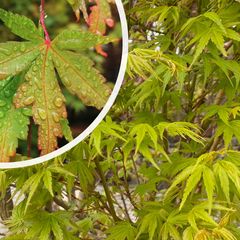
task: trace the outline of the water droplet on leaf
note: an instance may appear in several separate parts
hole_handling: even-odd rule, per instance
[[[48,117],[47,116],[46,111],[42,109],[38,109],[38,113],[41,119],[44,120]]]
[[[24,104],[26,105],[30,105],[34,102],[35,98],[32,96],[29,97],[24,100]]]
[[[70,87],[72,85],[70,80],[66,77],[63,78],[63,83],[68,87]]]
[[[60,117],[58,113],[54,112],[53,111],[52,115],[55,122],[58,123],[60,121]]]
[[[54,102],[54,103],[56,106],[57,107],[61,107],[63,103],[63,100],[61,98],[57,97]]]
[[[59,130],[58,128],[54,128],[53,131],[53,132],[56,137],[59,136],[60,131]]]

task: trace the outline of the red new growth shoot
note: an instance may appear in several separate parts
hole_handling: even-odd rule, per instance
[[[40,22],[42,26],[45,36],[45,44],[49,46],[50,46],[51,42],[51,40],[45,24],[45,15],[44,6],[45,0],[41,0],[40,13]]]

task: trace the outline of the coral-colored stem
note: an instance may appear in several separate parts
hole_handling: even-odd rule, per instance
[[[45,12],[44,10],[45,0],[41,0],[40,13],[40,22],[44,31],[45,37],[45,43],[49,46],[51,44],[51,40],[45,24]]]

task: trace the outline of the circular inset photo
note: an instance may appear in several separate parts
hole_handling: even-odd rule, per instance
[[[104,117],[114,102],[122,83],[127,63],[128,41],[126,19],[121,0],[63,0],[59,1],[49,0],[21,1],[9,0],[0,2],[0,137],[0,168],[13,168],[33,165],[46,161],[63,153],[73,147],[91,133]]]

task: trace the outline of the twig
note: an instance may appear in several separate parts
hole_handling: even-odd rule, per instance
[[[114,221],[118,221],[119,219],[116,214],[112,198],[111,197],[110,191],[107,184],[103,171],[100,165],[99,159],[97,156],[94,161],[95,161],[96,167],[97,170],[100,178],[102,182],[103,186],[106,196],[108,203],[109,209],[114,220]]]
[[[133,164],[134,170],[136,175],[137,183],[140,184],[141,182],[140,183],[140,178],[138,173],[137,166],[132,154],[131,155],[131,160]]]
[[[71,207],[67,205],[64,201],[60,199],[55,196],[54,197],[53,199],[56,204],[66,210],[69,210],[70,208]]]

